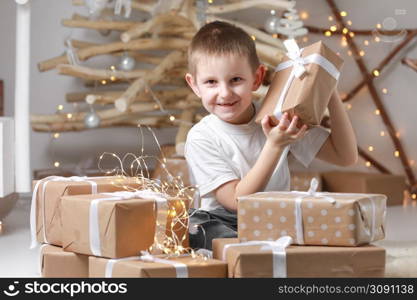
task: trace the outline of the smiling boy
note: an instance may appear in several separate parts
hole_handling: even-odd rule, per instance
[[[260,64],[253,40],[243,30],[228,23],[216,21],[203,26],[192,40],[188,53],[189,69],[185,79],[196,95],[200,98],[205,109],[210,113],[192,128],[188,134],[185,149],[185,155],[190,171],[192,182],[198,186],[201,198],[201,209],[191,212],[190,223],[190,247],[211,249],[211,239],[221,237],[236,237],[237,225],[237,197],[263,191],[288,191],[291,180],[286,157],[278,170],[277,165],[285,147],[290,145],[290,153],[307,167],[316,156],[325,161],[339,165],[350,165],[357,161],[357,149],[355,136],[346,112],[337,94],[333,93],[329,105],[330,118],[332,126],[331,133],[320,127],[307,130],[307,125],[297,126],[299,122],[297,115],[290,120],[285,113],[277,126],[272,126],[268,116],[263,119],[260,126],[254,121],[258,106],[252,102],[252,92],[258,89],[265,75],[265,67]]]

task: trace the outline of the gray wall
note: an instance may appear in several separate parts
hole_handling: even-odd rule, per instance
[[[72,106],[65,103],[65,93],[73,91],[82,91],[84,88],[78,79],[57,75],[55,70],[39,73],[36,66],[38,62],[64,53],[64,39],[72,33],[72,37],[90,41],[108,41],[97,32],[78,29],[71,30],[60,25],[61,18],[70,18],[75,11],[86,15],[84,8],[74,9],[70,0],[32,0],[31,83],[31,112],[37,114],[54,113],[58,104],[64,104],[65,110],[69,112],[73,110]],[[65,166],[72,166],[94,160],[104,151],[120,153],[137,152],[139,148],[137,130],[132,128],[112,128],[91,130],[78,133],[65,133],[57,140],[51,144],[50,134],[31,132],[31,169],[50,168],[55,160],[59,160]],[[397,62],[393,62],[390,68],[376,80],[376,84],[390,117],[400,133],[400,138],[410,159],[417,160],[417,139],[415,133],[415,115],[417,111],[416,87],[417,73]],[[394,149],[389,136],[379,137],[380,130],[386,130],[380,117],[373,115],[375,108],[367,90],[363,89],[351,103],[353,108],[349,111],[360,145],[365,149],[370,145],[375,146],[374,156],[395,173],[403,174],[403,170],[399,160],[393,156]],[[401,28],[417,28],[417,20],[414,15],[417,10],[417,2],[413,0],[356,0],[346,1],[336,0],[340,8],[346,10],[349,14],[346,18],[353,22],[352,29],[374,28],[376,23],[382,23],[387,17],[393,17]],[[15,49],[15,2],[11,0],[1,0],[0,5],[0,78],[5,79],[6,115],[13,115]],[[352,58],[347,55],[347,48],[340,47],[340,39],[335,37],[328,38],[317,35],[310,35],[307,45],[321,38],[332,48],[340,52],[346,60],[339,86],[342,92],[348,91],[360,81],[361,76]],[[334,23],[327,20],[330,11],[323,0],[298,0],[298,11],[308,10],[310,17],[304,23],[320,27],[328,27]],[[374,68],[382,58],[398,44],[382,42],[378,43],[371,42],[369,46],[362,45],[365,38],[357,37],[357,41],[366,52],[365,60],[368,68]],[[262,24],[264,19],[268,15],[267,11],[256,12],[251,11],[238,14],[238,18],[248,23]],[[176,129],[156,130],[157,136],[162,144],[174,142]],[[405,56],[417,58],[416,41],[413,45],[398,55],[398,60]],[[147,133],[146,150],[150,153],[155,153],[156,147]],[[86,62],[90,65],[99,65],[106,66],[109,62],[100,58]],[[319,170],[335,168],[320,162],[315,162],[312,167]],[[365,171],[373,171],[365,166],[361,159],[356,167],[350,168]],[[382,88],[387,88],[389,92],[386,96],[380,92]],[[396,9],[402,10],[406,15],[396,15]],[[412,170],[416,173],[415,165]],[[111,35],[116,39],[118,35]]]

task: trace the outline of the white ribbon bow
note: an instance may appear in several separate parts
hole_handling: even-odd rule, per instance
[[[44,242],[49,243],[46,236],[46,232],[45,205],[45,192],[47,184],[52,181],[62,181],[83,182],[87,182],[91,184],[92,194],[97,194],[97,183],[88,179],[94,179],[94,177],[89,178],[84,176],[83,177],[77,176],[68,177],[54,176],[50,176],[43,179],[39,180],[36,184],[32,195],[30,217],[31,241],[30,249],[35,248],[39,243],[37,242],[36,235],[37,226],[36,219],[36,199],[39,187],[41,183],[45,183],[43,185],[42,192],[40,198],[40,203],[42,210],[42,219],[43,225],[42,227]]]
[[[116,15],[120,15],[123,6],[125,13],[124,17],[127,18],[129,18],[132,10],[131,5],[132,7],[132,1],[130,0],[116,0],[115,5],[114,12]]]
[[[105,201],[115,201],[132,199],[136,198],[147,199],[152,199],[156,202],[157,216],[157,220],[165,221],[166,225],[167,213],[167,200],[163,194],[149,190],[141,190],[132,192],[126,191],[122,191],[110,193],[103,193],[103,195],[108,195],[108,198],[101,198],[92,200],[90,204],[89,219],[89,226],[90,248],[93,255],[97,256],[101,256],[101,243],[100,238],[99,223],[98,206],[100,202]],[[156,234],[159,232],[156,228]],[[161,227],[165,229],[165,225]]]
[[[284,100],[287,94],[292,82],[296,76],[298,78],[304,74],[306,70],[304,65],[308,64],[313,63],[317,64],[327,71],[331,76],[338,80],[340,73],[334,65],[328,60],[324,57],[318,54],[312,54],[306,57],[301,56],[303,49],[300,49],[294,39],[284,40],[284,44],[288,52],[285,54],[291,59],[279,64],[276,68],[276,72],[283,70],[290,67],[293,67],[281,93],[276,106],[273,113],[279,120],[282,115],[282,108]]]
[[[271,250],[273,257],[273,278],[287,278],[286,252],[286,248],[294,242],[290,236],[284,236],[274,241],[251,241],[233,244],[228,244],[224,246],[222,254],[222,260],[226,262],[226,257],[228,249],[232,247],[251,246],[261,246],[260,250],[263,251]]]
[[[142,256],[138,256],[116,259],[109,259],[106,265],[105,274],[105,278],[110,278],[113,276],[113,272],[114,264],[119,261],[134,260],[141,260],[147,262],[153,262],[166,264],[174,266],[176,273],[177,278],[189,278],[187,265],[182,263],[165,259],[158,258],[152,255],[146,251],[141,251]]]

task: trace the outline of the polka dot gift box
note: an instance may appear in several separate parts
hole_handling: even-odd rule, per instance
[[[378,194],[321,193],[297,192],[261,192],[239,198],[238,207],[238,237],[241,242],[257,240],[276,240],[282,236],[291,235],[294,244],[302,245],[357,246],[383,239],[385,234],[386,196]]]

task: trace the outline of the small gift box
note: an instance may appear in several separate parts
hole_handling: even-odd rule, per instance
[[[404,191],[406,189],[406,182],[405,177],[401,175],[385,174],[372,173],[354,172],[347,172],[334,171],[330,172],[326,172],[322,173],[325,190],[330,192],[345,193],[375,193],[387,195],[387,205],[403,205]]]
[[[282,112],[289,112],[291,115],[296,114],[304,124],[311,125],[319,125],[326,109],[331,95],[335,88],[340,74],[340,70],[343,64],[343,60],[335,53],[327,47],[321,41],[313,44],[300,50],[294,40],[287,40],[284,43],[288,51],[282,62],[276,68],[276,72],[267,94],[256,117],[256,121],[260,122],[265,115],[269,115],[280,119]]]
[[[189,202],[188,198],[172,197],[167,195],[146,190],[131,192],[120,192],[62,197],[63,241],[64,250],[83,254],[114,258],[127,257],[136,255],[142,250],[146,250],[156,244],[166,247],[188,247],[188,217],[187,213]]]
[[[241,241],[260,240],[275,240],[282,236],[292,236],[295,244],[304,245],[353,246],[360,245],[383,239],[385,234],[386,196],[378,194],[361,194],[327,193],[313,192],[313,188],[308,192],[261,192],[238,198],[238,236]],[[318,183],[313,181],[313,185]]]
[[[190,256],[184,256],[167,258],[163,256],[155,256],[144,254],[146,255],[119,259],[108,259],[96,257],[90,257],[89,270],[89,277],[116,277],[155,278],[223,278],[227,277],[227,264],[219,260],[211,259],[204,259],[199,257],[193,258]]]
[[[40,243],[45,243],[62,246],[62,231],[61,208],[61,197],[67,195],[94,194],[98,193],[111,192],[137,188],[141,187],[137,178],[116,176],[102,177],[80,177],[76,176],[70,177],[51,176],[40,180],[33,182],[33,193],[32,197],[30,221],[32,241],[31,247],[36,247],[36,241]]]
[[[41,258],[41,273],[42,277],[55,278],[87,278],[89,269],[88,264],[88,256],[80,254],[69,252],[65,252],[62,248],[46,244],[43,244],[40,252]]]
[[[301,246],[290,246],[292,239],[287,236],[275,241],[256,241],[240,243],[238,239],[213,239],[213,257],[227,262],[228,266],[228,277],[233,278],[256,277],[272,277],[276,278],[295,277],[326,277],[330,278],[339,277],[383,277],[385,264],[385,250],[380,247],[369,245],[358,247]]]

